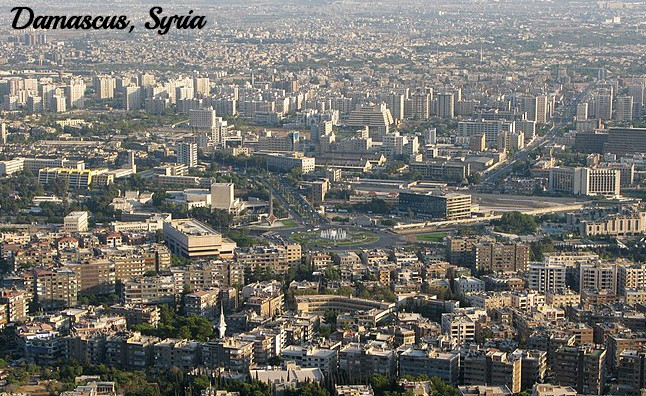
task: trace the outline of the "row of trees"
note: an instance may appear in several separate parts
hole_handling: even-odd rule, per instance
[[[47,385],[47,390],[54,393],[74,389],[77,385],[76,378],[83,375],[98,376],[103,380],[115,382],[117,392],[128,396],[141,395],[150,396],[173,395],[182,395],[199,396],[201,392],[209,388],[234,392],[239,392],[241,396],[273,396],[273,390],[271,386],[254,378],[246,380],[226,380],[220,377],[209,377],[205,375],[190,376],[176,366],[163,371],[148,367],[147,371],[133,370],[124,370],[114,367],[109,367],[103,364],[93,365],[72,360],[67,360],[53,366],[44,366],[22,363],[8,370],[9,374],[6,390],[15,391],[29,382],[30,378],[37,376],[42,380],[52,381]],[[369,384],[377,396],[413,396],[412,392],[407,391],[398,384],[398,378],[384,375],[376,374],[368,378],[351,380],[341,372],[331,376],[326,376],[322,383],[304,383],[299,388],[285,390],[285,396],[329,396],[334,394],[334,386],[338,384]],[[447,384],[438,378],[432,378],[423,375],[416,377],[406,376],[399,378],[411,381],[429,381],[429,387],[432,395],[443,396],[455,396],[459,394],[456,388]],[[8,368],[7,362],[0,359],[0,368]]]

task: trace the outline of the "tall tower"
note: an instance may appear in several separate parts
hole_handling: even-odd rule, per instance
[[[267,219],[268,224],[271,226],[273,225],[277,218],[274,216],[273,211],[273,192],[270,191],[269,208],[269,213]]]
[[[6,125],[4,122],[0,122],[0,144],[5,145],[7,141],[7,130]]]
[[[226,328],[227,327],[225,321],[225,319],[223,311],[223,304],[221,301],[220,305],[221,309],[218,326],[219,338],[225,338]]]
[[[133,173],[136,173],[135,154],[135,153],[133,150],[129,150],[128,153],[128,169],[132,169]]]

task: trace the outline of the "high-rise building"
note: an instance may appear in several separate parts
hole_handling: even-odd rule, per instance
[[[427,128],[424,133],[425,143],[425,144],[429,144],[433,145],[437,143],[437,129],[435,128]]]
[[[53,270],[37,269],[33,269],[34,289],[34,294],[36,301],[41,308],[46,311],[77,306],[78,286],[78,275],[68,268],[62,268]]]
[[[617,288],[617,265],[612,264],[592,263],[590,264],[581,264],[579,267],[579,290],[582,291],[590,290],[607,291],[616,294]]]
[[[7,142],[7,136],[8,138],[7,132],[7,128],[5,123],[4,122],[0,122],[0,144],[5,145]]]
[[[143,102],[143,89],[139,86],[135,86],[132,85],[125,87],[124,91],[123,102],[123,108],[127,111],[135,111],[141,109]]]
[[[473,254],[474,246],[479,243],[485,241],[485,237],[460,237],[450,236],[448,239],[448,257],[451,264],[462,266],[473,266]]]
[[[26,104],[25,106],[28,111],[34,113],[38,113],[42,111],[43,109],[42,99],[38,96],[29,95],[27,98]]]
[[[393,93],[388,95],[387,102],[388,107],[392,113],[392,117],[396,120],[400,120],[404,119],[407,115],[405,112],[405,95],[397,93]]]
[[[604,153],[604,146],[608,139],[608,134],[599,132],[595,130],[591,132],[577,132],[575,137],[574,150],[578,152],[589,153],[596,153],[600,154]]]
[[[619,197],[621,189],[621,171],[617,169],[580,167],[575,168],[569,167],[555,167],[547,170],[548,184],[548,189],[557,192],[563,192],[576,195]]]
[[[53,98],[56,93],[56,86],[52,84],[41,84],[39,87],[40,95],[42,100],[43,106],[44,111],[54,111],[52,108],[54,104],[53,102]]]
[[[497,147],[498,151],[504,152],[513,151],[519,151],[523,149],[525,144],[524,137],[524,133],[508,132],[501,132],[497,138]]]
[[[71,79],[69,84],[66,88],[66,92],[67,108],[72,109],[72,108],[81,109],[84,107],[84,96],[86,87],[84,81],[81,79]]]
[[[114,78],[109,76],[96,76],[93,81],[94,88],[96,92],[97,98],[102,99],[110,99],[114,98],[114,91],[116,82]]]
[[[584,121],[588,119],[588,106],[589,106],[587,102],[582,102],[577,105],[576,118],[577,121]]]
[[[411,117],[418,119],[425,120],[430,117],[430,106],[431,94],[427,93],[418,92],[411,95]]]
[[[217,121],[216,112],[212,107],[207,109],[189,110],[189,123],[190,127],[198,129],[207,129],[211,130],[217,127]]]
[[[542,350],[525,350],[517,349],[512,353],[513,357],[522,359],[521,362],[521,389],[531,389],[534,384],[543,382],[547,374],[547,352]]]
[[[189,126],[199,131],[205,131],[210,134],[209,138],[214,143],[219,145],[222,141],[221,118],[217,118],[215,109],[209,107],[206,109],[189,109]]]
[[[210,79],[207,77],[195,77],[193,80],[193,84],[196,95],[201,96],[208,96],[210,93]]]
[[[631,290],[646,289],[646,264],[634,264],[632,265],[619,265],[617,269],[617,290],[618,294],[625,296],[627,291]]]
[[[177,162],[185,165],[192,168],[197,166],[197,143],[179,143],[177,149]]]
[[[211,186],[211,208],[213,209],[224,210],[230,212],[234,209],[236,202],[234,191],[234,183],[213,183]]]
[[[514,122],[515,126],[516,133],[523,133],[525,137],[526,143],[534,139],[536,132],[536,122],[529,120],[518,120]]]
[[[473,255],[472,268],[479,270],[483,270],[493,272],[515,272],[521,270],[526,270],[529,260],[529,246],[519,243],[506,244],[498,243],[480,243],[473,246]]]
[[[644,84],[632,84],[628,86],[628,95],[633,96],[633,118],[640,118],[643,112],[642,110],[644,102]]]
[[[146,73],[142,73],[137,76],[137,85],[141,86],[142,87],[155,85],[156,81],[156,77],[152,74]]]
[[[28,318],[28,309],[29,295],[25,290],[9,289],[0,289],[0,305],[6,305],[6,317],[8,322],[14,322],[23,321]]]
[[[517,103],[518,109],[521,114],[526,114],[526,119],[537,123],[546,124],[548,117],[548,99],[547,95],[540,95],[538,96],[522,96],[517,99]]]
[[[559,264],[552,264],[545,262],[534,262],[529,264],[529,289],[538,291],[544,293],[565,288],[566,284],[566,269],[565,265]]]
[[[613,97],[612,93],[608,92],[602,92],[594,95],[591,101],[591,106],[590,113],[596,118],[604,120],[611,120],[613,113]]]
[[[555,352],[554,361],[552,367],[555,377],[556,383],[561,385],[573,387],[577,392],[587,395],[602,395],[605,384],[606,353],[606,349],[598,349],[588,346],[564,346]]]
[[[549,106],[548,105],[548,95],[540,95],[535,98],[536,104],[536,117],[534,121],[537,123],[543,123],[541,124],[547,123]]]
[[[329,188],[330,182],[329,184],[329,179],[323,179],[312,182],[311,199],[315,202],[324,202],[326,194]]]
[[[646,354],[643,350],[627,349],[622,352],[619,356],[619,360],[617,368],[617,380],[619,387],[619,393],[624,395],[637,396],[642,394],[641,390],[646,388]]]
[[[453,93],[442,93],[437,95],[436,94],[437,102],[437,118],[454,118],[455,114],[455,97]]]
[[[127,167],[128,169],[132,169],[133,173],[136,173],[137,167],[135,161],[135,153],[133,150],[129,150],[128,153],[128,162]]]
[[[623,95],[625,96],[618,96],[616,100],[615,119],[618,121],[631,121],[633,118],[633,96]]]
[[[63,112],[67,111],[67,101],[65,96],[61,95],[53,95],[52,98],[51,107],[51,111],[59,113],[59,112]]]
[[[391,112],[383,102],[382,104],[363,106],[358,108],[351,112],[346,125],[352,127],[368,127],[370,136],[375,141],[382,141],[384,136],[390,132],[390,127],[394,122]]]

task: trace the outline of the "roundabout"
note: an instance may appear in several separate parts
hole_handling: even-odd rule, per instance
[[[380,239],[379,236],[371,232],[366,231],[339,229],[329,229],[305,231],[296,233],[290,235],[290,239],[303,245],[323,247],[348,246],[355,246],[371,244],[376,242]]]

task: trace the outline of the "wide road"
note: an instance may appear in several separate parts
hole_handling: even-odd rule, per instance
[[[280,192],[264,179],[261,176],[255,179],[272,192],[273,198],[278,200],[284,207],[288,212],[293,219],[303,224],[307,224],[304,218],[295,210],[292,207],[283,196],[281,192]]]
[[[482,179],[483,182],[494,182],[506,176],[511,173],[514,164],[519,161],[525,161],[531,151],[535,148],[544,146],[553,141],[556,134],[556,127],[564,125],[562,124],[555,123],[549,131],[542,137],[537,138],[526,147],[514,155],[513,159],[507,161],[508,163],[485,174]],[[575,107],[587,97],[589,92],[595,87],[596,82],[590,82],[583,91],[575,95],[567,106]],[[555,119],[564,120],[563,113],[560,117],[555,114]],[[557,112],[562,113],[563,109],[559,108]]]
[[[535,139],[522,150],[516,153],[511,160],[507,160],[505,165],[499,167],[484,175],[482,179],[483,182],[494,182],[508,175],[512,172],[514,164],[520,161],[525,161],[533,149],[544,146],[551,142],[555,136],[556,132],[556,127],[555,125],[543,136]]]

